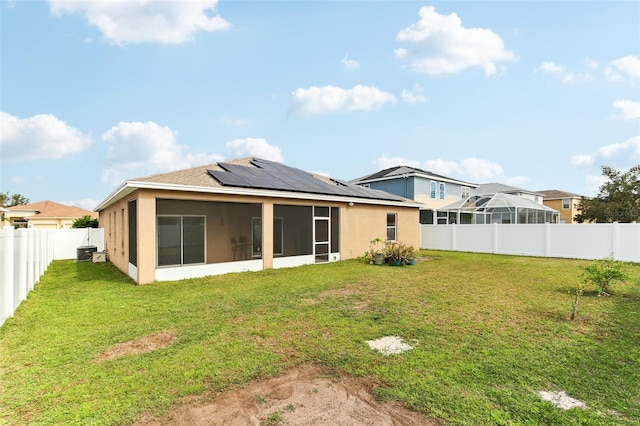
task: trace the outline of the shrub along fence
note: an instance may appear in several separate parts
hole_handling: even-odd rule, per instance
[[[589,259],[601,259],[612,255],[614,259],[623,261],[640,262],[640,223],[577,224],[547,224],[493,224],[475,225],[471,224],[431,225],[421,225],[421,248],[428,249],[549,257]]]
[[[104,251],[104,230],[100,228],[47,230],[27,229],[14,229],[9,227],[0,230],[0,327],[6,319],[12,316],[16,309],[34,287],[53,260],[70,259],[77,259],[77,247],[90,246],[95,246],[97,251]]]

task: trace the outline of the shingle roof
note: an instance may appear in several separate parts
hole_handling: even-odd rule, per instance
[[[542,191],[535,191],[538,193],[544,195],[544,196],[546,200],[566,198],[582,198],[582,196],[577,194],[572,193],[558,190],[546,190]]]
[[[73,206],[69,206],[48,200],[24,205],[13,206],[7,209],[11,212],[18,212],[23,211],[32,212],[38,212],[34,215],[28,217],[32,218],[79,218],[88,215],[92,217],[97,217],[97,214],[88,210]]]
[[[438,180],[452,181],[471,186],[476,186],[476,184],[466,182],[451,178],[428,171],[410,166],[395,166],[377,172],[375,173],[351,180],[350,182],[355,184],[366,183],[372,181],[390,179],[405,175],[417,175],[415,174],[423,175]]]
[[[325,197],[339,197],[349,201],[358,199],[375,204],[407,205],[413,207],[420,207],[415,201],[381,191],[356,185],[351,183],[308,172],[281,164],[253,157],[249,157],[230,161],[201,166],[127,180],[117,189],[96,207],[97,212],[138,188],[150,187],[175,190],[229,193],[236,190],[241,194],[247,191],[260,191],[266,196],[279,196],[295,198],[318,199]]]

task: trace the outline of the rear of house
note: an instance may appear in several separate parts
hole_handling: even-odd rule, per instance
[[[379,236],[419,247],[419,203],[386,193],[311,174],[282,164],[254,158],[248,158],[126,181],[99,205],[100,225],[104,227],[107,254],[111,262],[140,284],[156,281],[184,279],[231,272],[248,271],[330,262],[359,257],[369,248],[369,241]]]

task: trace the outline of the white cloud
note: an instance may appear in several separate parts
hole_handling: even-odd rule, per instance
[[[2,154],[2,161],[12,161],[52,159],[56,159],[83,151],[91,144],[91,137],[68,125],[63,121],[50,114],[41,114],[28,118],[22,119],[0,111],[0,150]]]
[[[610,62],[609,66],[605,68],[605,75],[612,81],[622,81],[626,79],[636,80],[640,80],[640,57],[633,55],[628,55]]]
[[[187,147],[178,145],[176,141],[176,133],[168,127],[159,125],[153,122],[121,122],[103,134],[102,139],[107,145],[106,165],[102,175],[102,179],[115,185],[126,179],[157,173],[171,171],[219,161],[221,156],[202,153],[193,154],[187,151]]]
[[[584,62],[587,67],[593,69],[597,69],[599,66],[598,62],[590,58],[585,58]]]
[[[613,102],[612,106],[620,111],[620,115],[616,117],[625,120],[631,120],[640,119],[640,102],[631,101],[631,100],[618,99]]]
[[[553,75],[560,79],[564,83],[576,83],[590,80],[591,76],[587,73],[576,73],[568,72],[565,66],[556,64],[553,62],[544,62],[534,71],[544,74]]]
[[[640,136],[635,136],[622,143],[611,144],[600,147],[593,154],[579,154],[572,157],[570,163],[575,166],[590,166],[597,162],[605,162],[610,163],[616,160],[631,160],[635,162],[640,160]]]
[[[348,58],[348,53],[342,58],[342,63],[347,70],[354,70],[360,67],[360,63],[356,60]]]
[[[308,89],[300,88],[293,92],[293,102],[292,111],[305,114],[322,114],[336,112],[369,111],[380,108],[387,103],[395,103],[396,100],[394,96],[375,87],[367,86],[357,85],[351,89],[344,89],[336,86],[312,87]]]
[[[413,104],[414,103],[421,103],[426,102],[427,98],[423,94],[424,89],[421,85],[415,84],[412,91],[408,91],[405,89],[402,90],[401,95],[402,98],[405,102]]]
[[[418,168],[438,174],[450,177],[456,177],[472,181],[492,181],[501,178],[503,173],[503,168],[498,164],[487,160],[471,157],[458,161],[449,161],[438,159],[428,160],[422,163],[419,161],[411,160],[401,157],[389,157],[383,155],[372,162],[377,166],[382,169],[403,165]]]
[[[420,20],[406,28],[400,30],[396,38],[400,42],[413,43],[414,49],[400,48],[394,51],[396,57],[409,62],[409,67],[418,72],[428,74],[434,74],[455,73],[470,67],[479,67],[483,69],[486,75],[496,74],[498,62],[509,61],[518,59],[513,52],[506,50],[502,38],[489,29],[477,28],[464,28],[460,18],[454,13],[447,15],[439,15],[432,6],[426,6],[421,8],[419,12]]]
[[[265,139],[259,138],[246,138],[244,139],[236,139],[226,143],[226,157],[229,158],[256,157],[272,161],[283,162],[283,157],[279,147],[269,144]]]
[[[114,45],[123,46],[130,44],[146,43],[179,44],[193,40],[194,34],[200,31],[213,31],[226,29],[231,25],[218,15],[212,15],[218,0],[165,1],[161,0],[124,1],[50,0],[50,9],[52,14],[56,16],[78,13],[83,15],[89,24],[98,28],[107,42]]]

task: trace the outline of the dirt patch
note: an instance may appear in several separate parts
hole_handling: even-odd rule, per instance
[[[253,383],[241,389],[223,394],[206,404],[183,402],[160,418],[144,415],[134,425],[138,426],[183,425],[336,425],[423,425],[431,426],[439,424],[397,403],[377,401],[364,384],[353,378],[330,378],[318,367],[293,368],[281,376]]]
[[[128,355],[148,353],[158,349],[170,346],[174,343],[176,337],[173,332],[159,332],[157,333],[153,333],[135,340],[116,344],[97,355],[94,359],[98,362],[103,362],[111,360],[115,358]]]
[[[567,410],[578,408],[586,408],[586,405],[581,401],[573,398],[569,396],[563,391],[555,392],[545,391],[541,391],[537,393],[543,400],[551,402],[555,406],[562,409]]]

